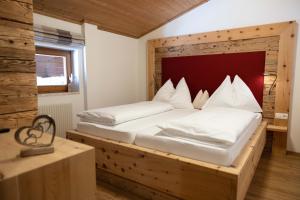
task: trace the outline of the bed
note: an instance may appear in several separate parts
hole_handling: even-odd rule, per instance
[[[266,139],[266,129],[267,123],[283,123],[287,124],[287,120],[280,120],[274,119],[274,112],[289,112],[289,96],[290,82],[290,71],[293,65],[294,39],[296,23],[292,22],[283,23],[243,28],[167,38],[162,38],[148,41],[148,55],[147,78],[148,98],[151,99],[161,84],[170,77],[176,83],[183,76],[189,76],[190,86],[196,90],[190,92],[194,98],[200,87],[205,86],[211,93],[220,82],[224,74],[239,74],[251,86],[251,90],[263,108],[263,116],[256,129],[246,143],[237,157],[231,156],[233,163],[229,166],[220,165],[230,163],[227,155],[230,150],[222,150],[224,157],[215,159],[221,162],[217,164],[198,160],[185,154],[188,152],[169,151],[175,149],[168,142],[160,141],[161,145],[153,145],[154,138],[151,136],[157,131],[152,126],[135,132],[137,145],[98,137],[93,135],[71,130],[67,132],[67,138],[96,147],[96,159],[97,177],[116,186],[122,186],[123,189],[135,192],[150,199],[157,199],[222,200],[226,199],[235,200],[241,200],[245,197],[264,147]],[[273,89],[269,91],[272,82],[262,75],[266,73],[276,73],[279,81]],[[165,142],[169,145],[168,149],[160,148]],[[199,68],[198,63],[205,63],[204,69]],[[278,54],[274,54],[270,46],[275,49]],[[199,56],[189,60],[188,56]],[[248,52],[253,52],[254,60]],[[216,53],[219,58],[213,58]],[[233,55],[228,57],[227,53]]]
[[[172,104],[174,109],[162,111],[145,116],[143,111],[139,109],[138,115],[131,109],[134,105],[129,105],[129,109],[124,105],[119,113],[117,108],[113,107],[113,116],[107,112],[108,109],[93,111],[85,111],[88,116],[100,116],[99,119],[94,117],[90,122],[86,122],[86,117],[78,125],[78,131],[67,131],[67,138],[96,147],[96,165],[98,177],[101,181],[106,176],[106,182],[111,182],[115,185],[130,185],[140,184],[154,194],[166,195],[170,198],[181,199],[243,199],[253,176],[265,143],[267,122],[263,121],[260,113],[261,109],[247,85],[236,75],[232,83],[228,75],[222,83],[207,102],[208,107],[202,110],[190,109],[178,109]],[[229,103],[238,98],[242,93],[233,93],[228,96],[228,92],[233,92],[232,88],[240,81],[239,87],[247,90],[255,104],[259,111],[252,111],[230,107],[219,107],[218,103],[225,104],[223,97],[229,96],[233,98],[228,100]],[[113,125],[101,125],[95,121],[102,122],[102,116],[108,116],[114,120],[127,119]],[[173,96],[183,91],[188,92],[188,86],[184,87],[184,78],[179,83],[181,89],[176,90]],[[117,181],[121,178],[129,181],[125,184]],[[190,99],[182,98],[190,105]],[[252,105],[246,97],[248,107]],[[244,105],[242,100],[238,105]],[[184,101],[177,104],[182,106]],[[131,111],[127,117],[127,110]],[[152,109],[145,108],[147,112]]]
[[[194,142],[161,136],[157,136],[158,129],[157,124],[170,121],[174,119],[183,119],[201,111],[193,109],[175,109],[165,112],[133,120],[113,126],[98,125],[93,123],[81,122],[78,125],[78,131],[67,131],[67,138],[76,141],[96,147],[96,166],[98,179],[116,185],[122,185],[128,187],[127,189],[132,191],[142,186],[143,189],[155,196],[160,196],[161,199],[243,199],[246,193],[253,176],[265,143],[267,122],[263,121],[260,113],[255,114],[255,119],[250,122],[249,125],[237,142],[229,148],[209,144],[204,142],[199,144]]]

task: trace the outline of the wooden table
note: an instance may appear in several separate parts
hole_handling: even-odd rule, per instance
[[[93,147],[67,140],[62,138],[56,137],[54,143],[55,153],[23,158],[19,157],[20,149],[24,147],[16,143],[14,139],[13,130],[10,133],[0,134],[0,199],[3,200],[83,200],[94,200],[95,198],[96,183],[95,172],[95,151]]]
[[[288,130],[287,126],[283,126],[268,124],[267,129],[267,131],[272,133],[273,135],[272,150],[272,154],[278,156],[284,156],[286,155],[287,147],[287,134]]]

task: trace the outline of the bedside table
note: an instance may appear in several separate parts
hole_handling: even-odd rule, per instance
[[[20,157],[19,154],[21,149],[26,147],[17,143],[14,139],[14,134],[15,130],[11,130],[9,133],[1,134],[0,137],[0,200],[22,200],[26,199],[35,200],[48,200],[52,199],[61,200],[95,200],[96,181],[95,174],[95,151],[93,147],[67,140],[62,138],[56,137],[53,144],[54,148],[54,153],[28,157]]]
[[[284,155],[286,154],[287,146],[287,134],[288,130],[287,126],[282,126],[270,124],[268,124],[267,127],[267,132],[272,132],[273,136],[272,149],[272,154],[275,155]]]

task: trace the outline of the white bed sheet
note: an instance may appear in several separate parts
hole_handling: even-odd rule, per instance
[[[154,101],[142,101],[136,103],[121,105],[101,108],[88,110],[82,112],[77,114],[78,117],[80,117],[80,121],[84,122],[95,123],[103,125],[112,126],[133,120],[153,115],[165,112],[174,109],[174,108],[171,104],[162,102]]]
[[[147,129],[137,131],[136,133],[135,144],[139,146],[153,149],[193,159],[212,163],[225,166],[230,166],[238,156],[243,148],[245,146],[256,129],[261,122],[262,117],[261,114],[257,114],[257,116],[249,125],[239,138],[233,145],[228,147],[207,142],[202,142],[169,137],[156,135],[161,129],[155,126]]]
[[[79,122],[77,125],[77,129],[79,132],[86,133],[91,135],[122,142],[129,143],[133,143],[136,137],[136,133],[140,131],[148,128],[153,127],[162,122],[167,122],[168,120],[172,120],[177,119],[181,117],[184,117],[194,112],[199,111],[194,109],[175,109],[170,111],[169,111],[147,117],[142,118],[134,120],[113,126],[107,126],[94,123],[84,122]]]

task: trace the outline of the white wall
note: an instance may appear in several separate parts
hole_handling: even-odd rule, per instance
[[[137,69],[138,47],[138,40],[98,30],[97,26],[85,23],[84,27],[86,42],[86,49],[87,81],[87,86],[88,108],[94,108],[106,106],[115,105],[133,102],[137,100]]]
[[[139,99],[146,99],[146,41],[149,39],[187,34],[197,33],[248,26],[255,25],[295,20],[300,23],[300,0],[210,0],[209,2],[196,8],[156,30],[146,35],[139,40],[139,61],[138,59],[139,69],[138,73],[139,81]],[[300,40],[297,41],[297,53],[296,66],[294,72],[294,78],[291,116],[290,131],[288,139],[288,149],[293,151],[300,152],[300,123],[298,122],[300,118]]]
[[[137,76],[138,40],[98,30],[96,26],[88,24],[80,25],[72,23],[37,14],[34,14],[34,24],[43,25],[69,31],[76,33],[81,33],[85,35],[86,43],[86,57],[87,97],[87,108],[94,108],[112,105],[123,104],[133,102],[137,100]],[[75,129],[78,119],[75,115],[84,109],[85,102],[83,82],[83,66],[81,66],[79,74],[80,76],[80,93],[70,94],[62,94],[38,95],[38,105],[44,105],[58,103],[73,103],[73,125]]]

